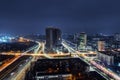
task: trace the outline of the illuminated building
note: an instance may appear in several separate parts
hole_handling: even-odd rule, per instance
[[[87,42],[87,34],[83,32],[84,33],[80,33],[79,40],[79,44],[78,49],[82,51],[86,50]]]
[[[116,33],[114,36],[114,38],[116,41],[120,41],[120,33]]]
[[[98,41],[98,51],[105,51],[105,41]]]
[[[98,51],[97,57],[98,55],[98,59],[106,65],[114,65],[115,59],[116,57],[114,56],[118,54],[117,53],[109,51],[100,51],[99,53]]]
[[[46,28],[46,47],[48,51],[53,51],[53,48],[57,47],[57,45],[61,44],[61,39],[62,41],[61,36],[61,30],[57,28],[49,27],[50,28]]]

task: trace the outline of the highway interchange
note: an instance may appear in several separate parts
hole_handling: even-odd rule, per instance
[[[54,58],[56,56],[64,56],[72,54],[72,57],[78,57],[82,60],[89,64],[93,70],[97,71],[99,74],[106,78],[106,80],[120,80],[120,77],[114,73],[115,72],[110,71],[104,67],[96,63],[94,60],[90,59],[86,59],[86,55],[82,55],[84,54],[80,52],[75,50],[75,47],[71,47],[69,43],[71,42],[68,43],[68,41],[63,40],[62,43],[63,46],[68,49],[69,53],[67,54],[61,53],[63,54],[46,54],[43,50],[45,49],[43,49],[45,44],[42,42],[35,41],[28,39],[26,40],[32,41],[37,43],[38,44],[30,48],[22,53],[18,53],[14,54],[13,53],[9,54],[8,53],[4,53],[2,54],[15,55],[15,59],[14,57],[9,63],[6,63],[6,65],[2,67],[0,67],[0,80],[17,80],[24,76],[25,72],[27,69],[28,68],[30,67],[30,63],[33,61],[35,61],[36,57],[40,57],[42,56],[48,58]],[[35,52],[31,53],[27,53],[33,50]],[[87,54],[95,54],[94,52],[92,53],[84,53]],[[40,53],[43,52],[43,54]]]

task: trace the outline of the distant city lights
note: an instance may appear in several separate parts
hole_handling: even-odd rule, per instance
[[[13,39],[14,39],[14,37],[8,36],[0,36],[0,42],[8,42]]]

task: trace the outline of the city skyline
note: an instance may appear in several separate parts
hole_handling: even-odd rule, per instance
[[[51,26],[60,28],[63,32],[64,33],[68,33],[85,32],[89,34],[100,33],[110,34],[114,33],[119,32],[120,26],[119,22],[120,20],[120,12],[119,7],[120,7],[119,3],[120,1],[106,0],[99,0],[101,1],[93,0],[89,1],[89,0],[80,1],[76,0],[72,1],[74,0],[51,0],[52,1],[46,0],[41,0],[37,1],[29,0],[22,0],[18,1],[14,0],[13,1],[5,0],[1,0],[0,3],[0,18],[0,33],[20,34],[27,34],[36,33],[45,34],[44,30],[45,30],[46,27]]]
[[[120,23],[120,9],[119,0],[0,0],[0,80],[120,80]]]

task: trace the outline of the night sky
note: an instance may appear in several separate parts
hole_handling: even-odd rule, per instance
[[[26,34],[37,33],[44,34],[45,28],[49,26],[54,26],[60,28],[65,33],[74,33],[78,32],[95,33],[104,33],[109,34],[117,32],[120,32],[120,0],[0,0],[0,33],[7,33],[22,34]]]

